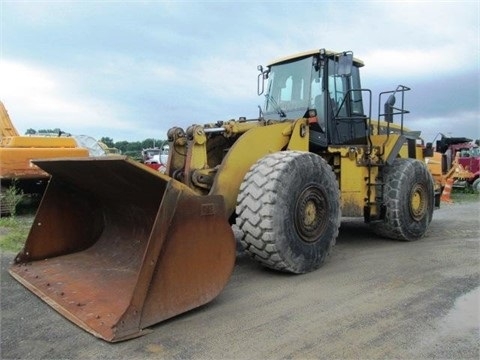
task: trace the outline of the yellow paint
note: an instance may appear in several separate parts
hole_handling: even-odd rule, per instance
[[[48,177],[48,174],[41,170],[31,162],[34,159],[69,157],[84,157],[89,156],[88,150],[84,148],[79,148],[74,138],[66,137],[20,136],[14,126],[4,106],[0,101],[0,178],[7,179],[18,179],[41,178]]]
[[[14,179],[43,177],[49,176],[45,172],[41,170],[31,162],[34,159],[58,158],[81,157],[87,157],[89,154],[87,149],[81,148],[4,148],[0,147],[0,178]]]
[[[211,195],[218,194],[224,197],[227,209],[227,213],[232,213],[235,209],[239,188],[246,174],[254,163],[266,155],[272,153],[285,149],[291,140],[290,135],[294,138],[301,135],[294,133],[295,126],[292,121],[288,121],[267,126],[254,127],[247,131],[236,141],[228,152],[218,170],[218,172],[210,192]],[[293,140],[295,144],[302,144],[300,139]]]

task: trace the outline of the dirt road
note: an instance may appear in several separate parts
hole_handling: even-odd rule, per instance
[[[239,255],[232,279],[217,299],[208,305],[153,327],[151,334],[118,344],[109,344],[88,334],[65,319],[11,278],[6,271],[15,254],[5,252],[1,257],[1,359],[151,359],[167,358],[251,359],[307,358],[326,359],[478,359],[480,355],[480,233],[479,202],[445,205],[437,211],[425,239],[409,244],[375,237],[361,221],[344,219],[336,246],[327,264],[316,272],[299,276],[286,275],[264,269],[245,256]]]

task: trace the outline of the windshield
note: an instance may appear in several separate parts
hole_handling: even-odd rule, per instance
[[[308,57],[294,62],[281,64],[272,66],[269,73],[269,81],[266,95],[265,109],[265,113],[276,113],[285,118],[287,112],[298,110],[302,110],[302,115],[310,106],[313,100],[312,99],[311,81],[312,77],[312,58]]]
[[[314,58],[312,56],[276,64],[270,67],[268,74],[268,83],[265,96],[265,114],[270,118],[282,119],[286,118],[295,119],[306,116],[307,110],[316,109],[318,118],[322,128],[324,122],[333,117],[344,118],[364,118],[362,98],[362,92],[360,84],[359,70],[357,66],[352,66],[350,75],[338,74],[338,62],[332,58],[328,59],[327,67],[328,69],[326,82],[322,80],[323,68],[314,67]],[[328,86],[328,93],[324,94],[323,87]]]
[[[460,157],[476,157],[480,156],[480,148],[471,148],[469,149],[461,149],[460,153]]]

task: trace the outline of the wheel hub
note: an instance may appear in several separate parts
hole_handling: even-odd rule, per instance
[[[295,212],[295,226],[298,234],[303,241],[310,243],[316,242],[325,229],[328,221],[328,203],[324,194],[318,187],[313,186],[309,186],[302,192],[297,201]]]
[[[419,184],[416,184],[413,188],[411,192],[410,203],[410,213],[413,219],[417,221],[421,220],[424,216],[426,212],[427,206],[426,198],[427,200],[426,192],[425,188]]]

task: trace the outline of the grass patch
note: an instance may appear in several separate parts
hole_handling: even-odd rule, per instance
[[[39,196],[25,195],[14,186],[13,186],[2,193],[2,202],[7,200],[14,204],[11,212],[6,216],[0,217],[0,251],[8,251],[17,252],[21,250],[27,238],[28,234],[33,222],[35,213],[39,203],[40,198]]]
[[[1,186],[0,197],[0,214],[8,214],[14,216],[16,213],[16,209],[18,205],[22,200],[24,195],[22,190],[18,188],[16,180],[13,180],[10,186],[5,187]]]
[[[480,201],[480,193],[472,190],[473,189],[466,188],[468,189],[453,189],[451,196],[452,200],[457,203],[467,202],[471,202]]]
[[[24,244],[29,232],[31,226],[33,222],[33,216],[12,216],[8,217],[4,217],[0,218],[0,250],[5,251],[17,252],[20,251]]]

